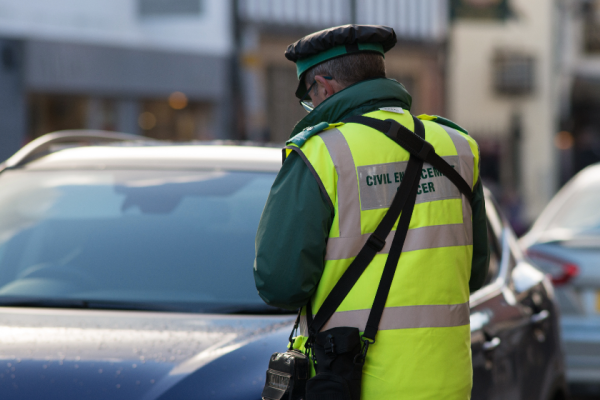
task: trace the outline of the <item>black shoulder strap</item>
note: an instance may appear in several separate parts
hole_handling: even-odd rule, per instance
[[[472,190],[470,186],[454,168],[441,157],[437,155],[430,144],[395,121],[390,119],[383,121],[378,119],[362,116],[355,116],[347,118],[342,122],[346,123],[356,123],[368,126],[385,134],[409,152],[436,168],[456,186],[462,194],[466,196],[470,204],[472,199]],[[401,130],[409,134],[398,135]],[[422,124],[418,118],[412,118]]]
[[[386,214],[367,242],[336,284],[318,311],[312,322],[307,314],[309,336],[314,337],[323,327],[335,312],[374,257],[385,245],[385,240],[402,211],[404,216],[399,223],[392,245],[394,249],[399,247],[398,256],[395,261],[390,259],[390,254],[374,301],[375,314],[372,309],[367,326],[375,325],[375,332],[367,338],[373,340],[381,317],[401,250],[405,239],[416,198],[416,194],[424,161],[411,153],[405,174],[400,186]],[[407,132],[418,137],[424,137],[424,127],[420,120],[413,117],[415,121],[415,127],[418,132],[417,136],[396,122],[403,129],[402,136]],[[307,307],[307,313],[312,313],[310,307]]]
[[[401,215],[384,268],[382,275],[364,332],[363,337],[373,342],[374,341],[385,306],[402,251],[403,246],[407,235],[416,200],[418,184],[410,188],[410,193],[408,201]]]
[[[403,246],[407,235],[415,204],[418,188],[418,182],[410,188],[410,194],[406,205],[402,212],[386,261],[379,286],[378,287],[373,305],[364,331],[363,338],[374,341],[385,306],[402,251]],[[413,117],[415,121],[415,134],[420,138],[425,139],[425,130],[421,121]],[[420,160],[421,169],[424,161]]]

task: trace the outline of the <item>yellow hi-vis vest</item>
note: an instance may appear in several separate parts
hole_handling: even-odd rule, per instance
[[[416,203],[403,249],[374,343],[369,348],[363,372],[362,399],[424,399],[465,400],[470,398],[472,383],[470,336],[469,282],[473,248],[471,207],[468,201],[450,181],[429,164],[424,163]],[[335,212],[326,248],[324,272],[311,301],[313,314],[317,312],[332,289],[379,224],[391,203],[404,174],[410,154],[380,132],[360,124],[331,124],[318,134],[288,142],[285,152],[296,151],[307,162],[323,191],[327,193]],[[386,245],[375,257],[323,329],[344,326],[356,327],[364,331],[395,231],[395,226],[386,241]],[[472,188],[478,179],[479,152],[476,142],[466,134],[447,126],[433,122],[431,117],[421,115],[425,127],[426,139],[440,156],[455,168]],[[364,115],[382,120],[393,119],[414,132],[414,123],[409,113],[400,114],[384,111],[376,111]],[[302,316],[300,333],[294,347],[302,349],[307,336],[306,317]]]

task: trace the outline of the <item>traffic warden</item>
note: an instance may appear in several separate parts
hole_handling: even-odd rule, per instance
[[[381,120],[393,119],[413,132],[416,125],[410,112],[412,99],[402,84],[386,77],[384,55],[397,42],[393,29],[382,26],[346,25],[317,32],[303,38],[288,47],[285,56],[296,64],[299,84],[295,94],[310,113],[295,126],[285,149],[283,165],[271,189],[257,232],[254,277],[259,294],[267,304],[291,310],[306,306],[309,301],[315,315],[336,283],[383,218],[402,180],[410,154],[379,131],[358,123],[342,123],[350,117],[365,116]],[[458,125],[442,117],[421,115],[419,119],[425,127],[425,140],[432,145],[436,153],[454,167],[471,187],[473,195],[470,201],[456,189],[444,175],[427,163],[423,165],[416,200],[408,232],[380,322],[376,342],[370,347],[363,370],[361,399],[469,399],[472,385],[469,314],[469,294],[482,286],[487,272],[489,255],[483,191],[479,173],[479,151],[476,142]],[[323,329],[339,326],[353,326],[364,330],[394,233],[393,229],[386,242]],[[304,316],[304,325],[294,347],[302,348],[306,333],[306,320]]]

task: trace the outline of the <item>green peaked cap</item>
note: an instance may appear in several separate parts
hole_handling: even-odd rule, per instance
[[[316,32],[302,38],[288,47],[285,53],[286,58],[296,63],[297,73],[299,84],[295,94],[298,98],[302,98],[307,91],[303,81],[304,74],[311,68],[323,62],[349,54],[361,52],[371,52],[383,55],[397,43],[396,34],[392,28],[379,25],[356,25],[352,24],[330,28]]]

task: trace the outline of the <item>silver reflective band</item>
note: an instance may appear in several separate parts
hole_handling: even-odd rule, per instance
[[[441,124],[438,126],[442,127],[451,138],[460,160],[460,166],[459,171],[461,175],[471,187],[474,185],[473,179],[474,163],[474,157],[468,141],[461,133],[454,129]]]
[[[474,176],[474,156],[468,141],[460,132],[450,127],[440,124],[452,140],[460,160],[461,167],[460,170],[461,175],[472,189],[474,186],[473,178]],[[462,206],[463,210],[463,220],[465,225],[467,238],[471,244],[473,240],[472,235],[472,211],[471,206],[465,197],[463,196]]]
[[[470,313],[469,302],[449,305],[425,305],[394,307],[386,307],[383,313],[379,326],[379,330],[414,329],[421,328],[432,328],[455,327],[469,325],[470,321]],[[357,327],[360,331],[364,331],[371,309],[338,312],[334,313],[328,322],[321,331],[337,327]],[[306,319],[303,315],[304,322],[300,324],[300,333],[305,337],[308,332],[306,328]]]
[[[403,248],[403,252],[445,247],[472,245],[472,239],[470,240],[468,233],[464,224],[448,224],[409,229]],[[327,243],[325,260],[341,260],[356,257],[370,236],[370,233],[359,236],[345,238],[341,237],[329,238]],[[388,254],[396,231],[391,231],[386,240],[386,244],[379,254]]]
[[[331,129],[319,135],[325,144],[335,166],[338,177],[337,190],[338,194],[339,230],[341,237],[361,236],[361,218],[360,203],[356,171],[354,160],[347,141],[341,131],[337,129]]]

